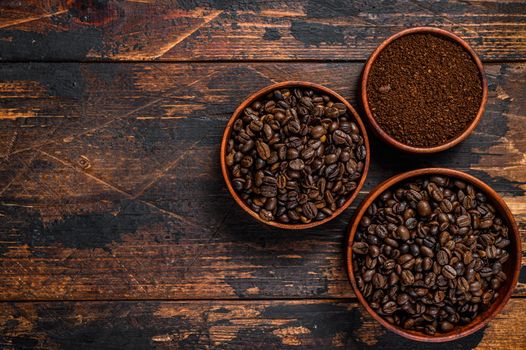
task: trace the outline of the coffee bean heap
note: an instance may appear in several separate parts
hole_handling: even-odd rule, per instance
[[[245,203],[265,221],[276,221],[287,224],[298,223],[308,223],[330,217],[337,208],[341,207],[354,191],[363,172],[366,155],[366,148],[359,129],[343,103],[333,101],[333,98],[315,90],[296,88],[276,90],[250,105],[233,125],[232,133],[228,143],[226,159],[233,187]]]
[[[387,321],[403,328],[423,332],[432,335],[438,332],[450,332],[455,326],[469,324],[476,315],[485,310],[498,297],[498,289],[507,277],[502,267],[510,256],[506,249],[509,245],[508,228],[495,208],[488,200],[485,194],[463,181],[443,176],[434,176],[425,178],[420,178],[386,191],[368,208],[360,223],[352,248],[353,254],[353,268],[358,288],[373,309]]]

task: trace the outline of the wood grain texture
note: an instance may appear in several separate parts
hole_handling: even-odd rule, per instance
[[[0,55],[2,60],[96,60],[173,60],[177,61],[198,60],[364,60],[381,41],[404,28],[418,25],[436,26],[453,31],[468,41],[484,60],[526,60],[526,3],[519,1],[381,1],[355,0],[336,1],[296,0],[287,2],[262,0],[250,1],[164,0],[157,1],[79,0],[18,1],[7,0],[0,3]]]
[[[290,0],[221,1],[199,0],[0,0],[0,81],[0,349],[298,349],[526,349],[526,125],[526,3],[522,1],[448,1]],[[367,182],[356,203],[337,219],[321,227],[299,232],[285,232],[259,224],[236,206],[221,180],[218,149],[223,129],[234,108],[249,94],[276,81],[305,80],[327,85],[357,105],[358,82],[363,62],[381,41],[404,28],[424,25],[449,29],[470,43],[486,64],[490,93],[486,114],[471,137],[455,149],[430,157],[401,155],[372,138],[372,163]],[[442,166],[463,170],[484,180],[503,196],[519,223],[524,251],[519,285],[506,308],[484,329],[461,340],[445,344],[423,344],[409,341],[385,330],[356,303],[344,269],[343,257],[346,228],[358,203],[379,182],[401,171],[430,166]]]
[[[300,79],[321,83],[338,91],[356,105],[356,88],[362,65],[358,63],[288,63],[138,64],[21,63],[1,65],[0,118],[0,206],[0,300],[164,299],[309,298],[344,298],[353,296],[343,266],[345,229],[357,204],[337,219],[317,229],[287,233],[261,225],[239,209],[228,195],[220,175],[218,149],[224,125],[235,107],[250,93],[275,81]],[[525,119],[526,101],[522,88],[526,82],[526,64],[487,64],[490,92],[486,114],[472,136],[458,147],[430,158],[400,155],[373,139],[370,175],[356,204],[380,181],[405,170],[429,166],[446,166],[466,171],[484,180],[505,198],[520,225],[524,244],[526,240],[526,159]],[[526,295],[526,267],[522,268],[517,296]]]
[[[291,349],[299,347],[305,349],[387,349],[391,350],[416,348],[425,350],[444,349],[522,349],[526,347],[524,314],[526,310],[526,299],[511,299],[502,312],[484,329],[463,339],[443,344],[429,344],[410,341],[384,329],[355,302],[339,300],[249,301],[230,301],[132,302],[102,302],[0,303],[0,346],[5,349],[149,349]]]

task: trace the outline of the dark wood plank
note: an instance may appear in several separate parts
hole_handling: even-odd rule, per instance
[[[416,1],[336,1],[295,0],[291,1],[273,1],[263,0],[238,2],[218,1],[182,1],[163,0],[153,2],[149,0],[133,1],[104,0],[92,1],[71,0],[27,1],[7,0],[0,3],[0,57],[4,60],[280,60],[314,59],[319,60],[364,60],[379,43],[390,35],[404,28],[414,26],[436,26],[451,30],[466,39],[485,60],[524,60],[526,56],[526,3],[518,1],[458,1],[438,2]]]
[[[362,65],[357,63],[301,63],[141,64],[2,64],[0,70],[3,80],[0,91],[0,217],[0,300],[94,299],[237,298],[351,297],[352,293],[343,266],[344,236],[353,208],[323,227],[301,232],[285,232],[262,226],[237,207],[226,190],[220,175],[218,148],[223,128],[232,111],[251,92],[275,81],[301,79],[322,83],[343,94],[355,104],[357,82]],[[526,179],[525,98],[526,68],[525,64],[491,64],[486,67],[490,84],[490,96],[486,114],[473,135],[464,143],[448,152],[427,158],[399,155],[373,139],[372,162],[369,178],[359,200],[381,180],[407,169],[429,166],[444,166],[465,170],[491,184],[507,201],[520,224],[524,242],[526,238]],[[516,295],[526,295],[526,265],[522,272]]]
[[[300,347],[304,349],[408,349],[415,348],[427,350],[442,349],[524,349],[526,345],[526,299],[511,299],[502,312],[484,329],[461,340],[443,344],[429,344],[410,341],[386,330],[366,313],[356,302],[331,300],[270,301],[136,302],[64,302],[42,303],[0,303],[0,344],[1,348],[32,349],[184,349],[290,349]]]

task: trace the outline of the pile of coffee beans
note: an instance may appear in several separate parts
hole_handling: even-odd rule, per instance
[[[388,322],[405,329],[423,332],[432,335],[438,332],[445,333],[460,325],[468,324],[497,298],[500,285],[508,278],[502,267],[509,258],[508,247],[510,243],[508,236],[509,228],[485,194],[470,184],[455,178],[440,176],[431,176],[412,179],[405,183],[397,185],[381,194],[367,210],[361,221],[352,246],[353,271],[358,288],[371,307]]]
[[[265,221],[275,221],[286,224],[303,223],[322,220],[332,215],[338,208],[342,206],[355,190],[364,170],[366,155],[366,147],[359,128],[344,104],[319,91],[310,89],[295,88],[293,89],[278,89],[251,104],[234,123],[227,148],[226,163],[229,170],[232,186],[244,202]]]
[[[478,68],[470,54],[459,44],[446,38],[428,34],[409,34],[393,41],[380,53],[371,68],[367,85],[367,92],[370,109],[380,127],[387,133],[401,143],[416,147],[431,147],[441,145],[457,137],[464,132],[476,116],[482,101],[483,85]]]

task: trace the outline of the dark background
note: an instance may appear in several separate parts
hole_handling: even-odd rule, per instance
[[[9,1],[0,1],[0,348],[10,349],[289,348],[469,349],[526,348],[526,267],[522,269],[518,288],[504,311],[484,329],[459,341],[440,345],[414,343],[384,330],[357,304],[342,264],[346,229],[356,205],[378,182],[405,170],[429,166],[442,166],[463,170],[489,183],[506,201],[517,219],[524,241],[526,224],[526,3],[519,1],[231,1],[76,1]],[[355,205],[331,222],[310,230],[291,232],[263,226],[243,212],[228,194],[219,171],[219,145],[224,126],[234,109],[251,93],[276,81],[303,80],[323,84],[344,95],[362,114],[357,97],[360,74],[367,56],[387,37],[409,26],[430,25],[450,30],[469,42],[484,62],[489,84],[489,98],[484,118],[468,140],[448,152],[426,157],[400,155],[371,136],[372,162],[366,184]]]

